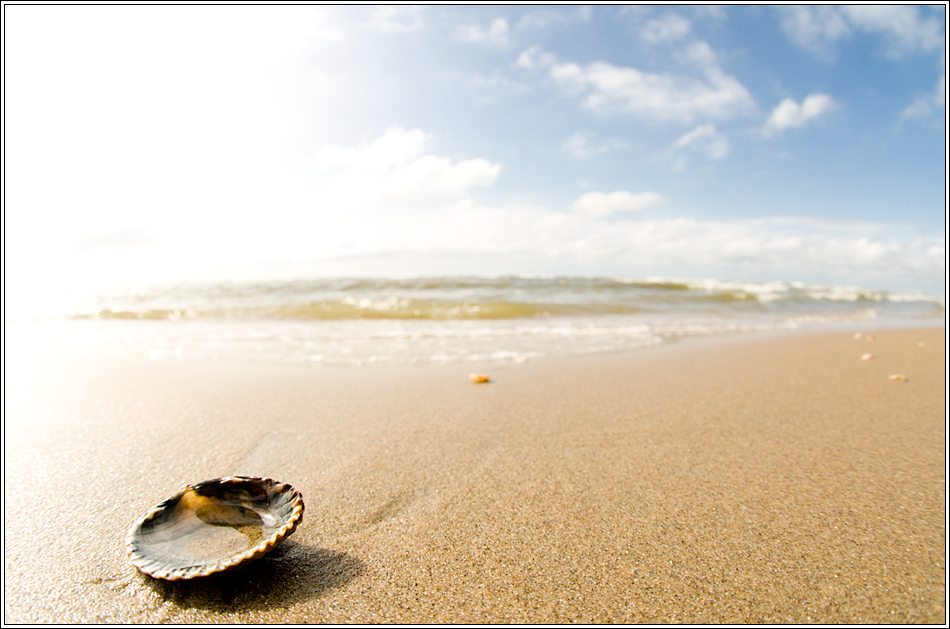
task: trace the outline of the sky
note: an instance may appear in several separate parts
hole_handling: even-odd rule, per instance
[[[5,276],[8,290],[36,291],[49,286],[353,276],[508,274],[699,278],[793,282],[946,294],[946,14],[941,6],[438,6],[145,6],[5,5]]]

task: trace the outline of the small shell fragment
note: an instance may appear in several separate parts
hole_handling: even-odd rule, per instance
[[[873,354],[869,353],[866,353],[861,356],[861,360],[867,361],[872,359],[874,358]]]
[[[863,336],[864,335],[860,332],[856,332],[853,336],[854,340],[860,340]]]
[[[891,374],[889,377],[889,381],[897,381],[906,382],[908,381],[907,377],[903,374]]]
[[[490,381],[490,375],[471,373],[470,372],[469,377],[473,383],[486,383]]]

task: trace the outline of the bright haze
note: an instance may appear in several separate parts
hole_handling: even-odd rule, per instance
[[[530,274],[778,280],[943,294],[945,269],[945,11],[943,6],[635,7],[512,6],[372,7],[272,6],[6,6],[5,18],[5,259],[9,289],[34,292],[48,286],[392,275]]]

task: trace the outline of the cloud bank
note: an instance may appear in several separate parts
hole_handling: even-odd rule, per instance
[[[327,263],[337,260],[396,260],[465,258],[471,261],[482,260],[488,273],[504,269],[490,266],[499,260],[546,260],[557,269],[627,269],[627,275],[661,274],[815,281],[875,286],[896,282],[923,289],[942,277],[946,253],[943,238],[922,238],[910,228],[892,224],[783,217],[743,220],[703,220],[654,214],[666,206],[664,195],[650,191],[588,192],[564,207],[508,203],[496,205],[479,203],[471,196],[480,188],[492,186],[503,166],[482,158],[455,161],[427,152],[428,137],[423,131],[392,127],[377,139],[359,148],[322,147],[317,160],[333,177],[346,179],[346,191],[356,187],[368,192],[350,207],[372,205],[374,221],[335,222],[333,237],[324,239],[318,254],[302,243],[290,258],[301,263]],[[785,126],[803,124],[825,109],[825,99],[807,99],[790,114],[777,118]],[[683,148],[716,146],[717,132],[713,125],[699,125],[676,142]],[[323,189],[313,203],[324,206],[334,199],[332,190]],[[435,269],[406,267],[405,272],[427,272]],[[651,216],[641,219],[639,212],[654,210]],[[408,197],[412,205],[393,204]]]

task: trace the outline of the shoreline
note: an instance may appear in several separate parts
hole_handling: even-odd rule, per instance
[[[237,623],[336,622],[771,622],[942,623],[945,618],[945,329],[875,330],[875,341],[854,341],[851,332],[793,333],[696,338],[614,354],[545,358],[523,364],[465,363],[358,369],[299,369],[292,365],[177,363],[134,358],[96,361],[45,358],[8,376],[5,583],[5,621],[10,622]],[[307,509],[298,531],[270,555],[231,575],[183,584],[156,582],[132,569],[122,547],[128,526],[183,484],[230,474],[266,475],[302,490]],[[466,373],[483,369],[494,377],[488,385],[472,385]],[[906,373],[908,382],[887,381],[895,372]],[[44,519],[32,515],[36,504],[43,504]]]
[[[592,349],[573,352],[536,355],[534,349],[522,354],[506,352],[504,357],[482,358],[456,357],[443,360],[421,358],[399,361],[328,362],[281,358],[259,358],[268,351],[260,349],[256,352],[244,350],[232,355],[192,355],[178,346],[188,335],[179,335],[178,343],[168,343],[167,337],[176,338],[174,327],[161,331],[157,338],[149,342],[150,335],[138,326],[189,326],[192,322],[162,321],[63,320],[7,321],[7,355],[17,362],[33,363],[39,360],[128,361],[131,366],[145,357],[156,363],[174,365],[198,364],[212,370],[217,366],[243,364],[253,367],[282,366],[320,369],[434,367],[508,367],[524,362],[546,362],[585,358],[635,356],[645,351],[654,352],[680,346],[699,347],[707,345],[757,342],[790,337],[801,337],[862,331],[866,334],[885,331],[936,329],[945,329],[945,320],[924,318],[916,320],[879,320],[827,322],[810,327],[760,329],[659,336],[655,342],[609,349]],[[117,333],[116,324],[134,326],[124,334]]]

